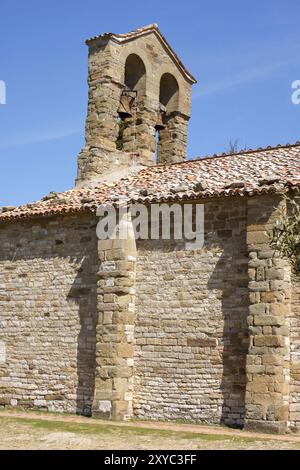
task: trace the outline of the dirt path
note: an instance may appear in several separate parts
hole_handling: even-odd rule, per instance
[[[99,420],[72,415],[55,414],[43,412],[6,410],[0,410],[0,449],[105,449],[110,450],[157,449],[185,449],[189,450],[208,449],[220,450],[225,449],[295,449],[300,450],[300,435],[287,434],[282,436],[248,432],[229,429],[224,427],[200,425],[154,422],[113,422]]]
[[[108,426],[126,428],[130,427],[134,428],[164,430],[178,432],[189,432],[197,434],[219,435],[233,437],[263,439],[268,439],[300,443],[300,434],[272,435],[264,433],[250,432],[228,428],[221,426],[216,426],[172,423],[168,422],[135,421],[119,422],[115,422],[102,420],[98,420],[74,415],[59,414],[30,411],[0,410],[0,417],[12,417],[28,419],[40,419],[48,421],[62,421],[68,423],[73,423],[89,425],[99,424]]]

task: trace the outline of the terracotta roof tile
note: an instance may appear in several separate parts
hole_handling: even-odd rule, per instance
[[[98,205],[103,204],[117,204],[120,197],[126,197],[129,201],[147,203],[235,196],[251,196],[281,191],[285,188],[290,189],[300,190],[300,142],[295,144],[270,148],[246,151],[239,154],[220,155],[191,160],[182,163],[158,165],[145,168],[132,175],[110,184],[100,184],[95,187],[76,188],[62,193],[52,193],[36,203],[21,206],[17,208],[6,208],[0,209],[0,222],[12,220],[88,211],[95,212]]]

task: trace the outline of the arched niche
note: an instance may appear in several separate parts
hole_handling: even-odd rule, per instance
[[[145,93],[146,89],[146,69],[143,61],[138,55],[134,54],[130,54],[127,58],[125,64],[125,75],[124,80],[125,84],[130,90],[138,92],[138,95]]]
[[[178,111],[179,103],[179,87],[178,83],[176,79],[172,74],[168,73],[164,73],[161,78],[160,83],[160,95],[159,99],[161,104],[166,108],[167,113],[172,113],[170,112]]]

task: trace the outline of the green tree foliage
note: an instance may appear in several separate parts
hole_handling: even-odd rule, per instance
[[[290,260],[295,271],[300,275],[300,208],[299,201],[296,200],[287,196],[283,196],[286,202],[287,211],[284,207],[280,211],[280,215],[274,227],[268,231],[268,234],[270,242],[270,246],[284,257]]]
[[[119,150],[123,150],[124,145],[123,138],[124,132],[128,125],[124,120],[120,119],[118,122],[119,129],[117,138],[116,143],[116,148]]]

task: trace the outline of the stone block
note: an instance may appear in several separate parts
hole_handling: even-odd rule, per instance
[[[125,358],[129,358],[133,356],[133,346],[134,345],[125,343],[121,343],[117,345],[117,352],[118,356]]]
[[[258,303],[249,306],[249,312],[250,314],[255,316],[255,318],[259,316],[259,315],[264,316],[264,315],[266,312],[266,304],[262,303]]]
[[[119,421],[119,420],[123,420],[126,415],[128,415],[129,411],[129,402],[125,400],[116,400],[118,401],[114,401],[112,405],[112,413],[113,419]]]
[[[280,303],[274,303],[270,305],[270,314],[276,316],[289,316],[291,308],[290,309],[290,304]]]
[[[277,292],[262,292],[261,295],[261,301],[264,303],[269,303],[273,302],[277,300],[278,296]]]
[[[278,421],[272,421],[252,419],[246,419],[244,429],[247,431],[252,431],[263,432],[273,434],[285,434],[287,430],[287,422],[285,421],[282,422]]]
[[[254,281],[250,281],[249,283],[249,287],[250,291],[257,292],[264,292],[269,290],[269,283],[265,281],[260,282]]]
[[[254,315],[254,325],[261,326],[280,326],[284,325],[285,321],[285,319],[280,316],[266,315]]]
[[[254,245],[259,244],[267,244],[268,242],[268,236],[266,232],[264,226],[261,230],[257,231],[248,231],[247,236],[247,242],[249,245],[254,244]]]
[[[273,267],[275,268],[270,268],[266,270],[266,279],[271,280],[284,280],[285,278],[285,273],[284,269],[280,268],[277,268]]]
[[[266,354],[262,356],[262,360],[263,364],[267,365],[282,366],[284,362],[284,360],[283,356],[276,354]]]
[[[254,345],[260,347],[260,346],[273,347],[284,347],[284,339],[282,336],[268,335],[260,335],[262,336],[258,336],[254,337]]]
[[[254,420],[262,420],[263,418],[264,409],[263,408],[261,405],[253,405],[249,404],[247,407],[247,419]]]

